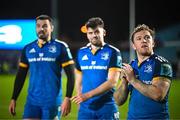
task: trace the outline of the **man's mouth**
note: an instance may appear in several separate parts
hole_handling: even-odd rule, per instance
[[[147,48],[149,46],[145,45],[142,45],[141,48]]]

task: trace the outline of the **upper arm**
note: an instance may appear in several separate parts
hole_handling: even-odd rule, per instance
[[[76,88],[77,94],[80,94],[81,93],[82,85],[82,72],[76,69],[75,72],[76,84]]]
[[[112,84],[115,85],[116,85],[116,84],[118,81],[120,75],[120,71],[119,73],[120,69],[118,68],[110,68],[108,72],[108,80],[111,81]]]
[[[162,77],[155,77],[154,79],[153,77],[152,84],[154,86],[158,89],[159,93],[160,95],[161,93],[160,97],[161,95],[163,100],[167,94],[170,87],[171,82],[168,78]]]
[[[63,67],[67,66],[71,64],[74,64],[73,58],[69,48],[67,45],[68,44],[63,43],[65,44],[62,44],[61,48],[60,59],[62,66]]]
[[[26,68],[28,68],[29,65],[28,60],[26,54],[26,47],[24,47],[22,51],[20,60],[19,67]]]
[[[155,68],[154,74],[152,82],[152,86],[153,84],[160,92],[162,97],[164,98],[166,96],[169,89],[170,88],[171,80],[173,73],[172,67],[170,63],[164,58],[160,56],[159,55],[156,59]]]
[[[110,60],[108,74],[108,80],[110,80],[114,83],[115,82],[116,83],[119,78],[122,64],[122,60],[121,55],[119,50],[113,50],[112,53]]]

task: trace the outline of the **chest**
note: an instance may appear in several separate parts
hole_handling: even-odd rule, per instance
[[[38,62],[55,62],[59,59],[60,53],[60,52],[59,48],[55,45],[47,45],[42,48],[40,48],[36,46],[29,47],[26,51],[26,57],[29,63]]]
[[[94,55],[92,53],[84,52],[81,54],[80,53],[79,59],[79,63],[82,70],[88,70],[86,69],[90,70],[94,70],[93,69],[97,70],[97,69],[101,70],[102,69],[106,70],[108,68],[110,61],[111,57],[111,53],[107,51],[103,51],[101,52],[100,52]]]
[[[138,67],[134,67],[134,71],[137,79],[138,79],[147,84],[151,84],[151,82],[154,76],[154,72],[155,68],[154,67],[154,63],[152,62],[146,62],[146,63]]]

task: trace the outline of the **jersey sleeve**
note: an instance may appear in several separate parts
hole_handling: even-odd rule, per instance
[[[62,66],[64,67],[70,64],[71,64],[75,63],[73,62],[73,58],[69,48],[67,45],[62,45],[61,54],[61,60],[60,58]]]
[[[75,60],[76,65],[75,63],[75,65],[77,70],[80,71],[81,71],[80,64],[79,63],[79,59],[78,61],[79,57],[79,51]]]
[[[24,47],[22,51],[19,65],[21,67],[28,67],[29,65],[28,60],[26,56],[26,47]]]
[[[110,59],[109,69],[110,68],[114,67],[117,68],[121,68],[122,66],[122,58],[120,52],[121,51],[114,50],[112,53],[112,55]]]
[[[170,79],[173,77],[173,72],[171,64],[166,60],[162,60],[164,59],[156,61],[155,66],[154,77],[166,77]]]

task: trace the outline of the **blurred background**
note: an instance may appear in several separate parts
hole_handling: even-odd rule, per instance
[[[80,29],[90,17],[100,17],[104,20],[105,24],[105,28],[107,32],[106,42],[115,46],[121,50],[122,56],[124,62],[130,62],[128,61],[134,57],[128,53],[132,50],[129,47],[129,34],[136,25],[141,24],[146,24],[156,31],[156,46],[155,51],[169,60],[173,65],[174,71],[174,76],[180,77],[177,71],[180,69],[178,64],[180,57],[180,16],[178,13],[180,9],[179,5],[177,4],[177,0],[166,1],[162,0],[153,0],[149,1],[139,0],[123,0],[119,1],[101,0],[93,0],[89,1],[81,0],[27,0],[29,1],[21,0],[13,0],[10,2],[7,0],[2,0],[0,10],[0,66],[0,73],[8,72],[12,73],[16,71],[17,67],[16,63],[19,57],[19,53],[25,44],[31,42],[36,39],[35,27],[33,21],[38,15],[42,14],[46,14],[51,16],[54,20],[55,27],[54,36],[59,39],[66,42],[69,46],[74,57],[76,56],[76,51],[81,47],[87,44],[88,40],[86,39],[86,35],[81,32]],[[6,41],[9,41],[3,32],[3,27],[5,27],[5,22],[8,25],[17,24],[23,26],[22,33],[26,30],[26,34],[22,34],[22,38],[12,43]],[[16,20],[24,20],[23,24]],[[13,41],[12,33],[6,33],[11,35]],[[32,23],[28,22],[32,19]],[[28,27],[27,23],[30,24]]]
[[[134,27],[140,24],[145,24],[149,26],[156,31],[156,43],[155,52],[158,54],[163,56],[169,60],[172,64],[174,72],[173,78],[176,82],[180,77],[180,16],[179,14],[180,8],[177,0],[166,1],[164,0],[113,0],[46,0],[1,0],[0,15],[0,83],[6,79],[6,75],[12,75],[11,82],[9,84],[13,84],[14,80],[14,76],[17,71],[18,63],[22,48],[27,44],[35,40],[36,39],[35,26],[35,18],[42,14],[46,14],[50,16],[54,19],[55,29],[53,36],[67,43],[69,46],[74,57],[76,57],[76,53],[79,48],[87,44],[88,42],[86,35],[82,33],[80,29],[90,17],[101,17],[105,23],[105,27],[107,34],[105,38],[107,43],[111,44],[120,49],[123,58],[123,62],[128,62],[134,58],[134,53],[130,47],[129,39],[129,35]],[[1,109],[2,100],[5,99],[2,95],[2,91],[0,91],[0,107]],[[10,89],[6,88],[11,92],[12,88],[12,85]],[[0,88],[2,88],[2,84],[0,84]],[[6,99],[10,98],[10,96]],[[1,113],[0,116],[1,119]]]

